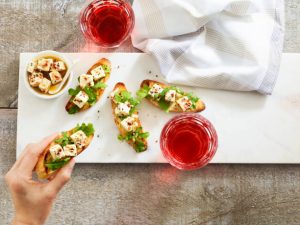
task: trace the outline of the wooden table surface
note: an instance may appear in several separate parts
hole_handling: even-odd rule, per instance
[[[170,225],[223,224],[300,225],[300,165],[210,165],[201,170],[190,172],[179,171],[168,165],[158,164],[82,164],[76,165],[71,182],[63,189],[58,198],[47,224],[99,225],[106,224],[118,225],[122,224],[139,225],[137,224]],[[9,194],[4,182],[3,177],[15,161],[17,101],[18,87],[18,68],[20,52],[38,51],[50,49],[66,52],[91,51],[106,51],[90,43],[86,43],[80,34],[78,26],[78,14],[85,1],[75,0],[48,1],[32,0],[26,1],[10,0],[0,0],[0,7],[0,97],[0,224],[8,224],[13,215],[13,209]],[[300,52],[300,0],[286,0],[286,34],[284,52]],[[131,52],[136,51],[128,41],[115,51]]]

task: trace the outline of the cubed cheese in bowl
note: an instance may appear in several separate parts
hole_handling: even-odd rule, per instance
[[[73,74],[71,70],[73,63],[65,54],[54,51],[49,51],[38,52],[33,58],[29,60],[26,66],[24,73],[24,80],[26,88],[34,95],[40,98],[46,99],[50,99],[55,98],[63,94],[68,88],[71,83],[73,78]],[[56,85],[60,85],[62,86],[61,90],[54,94],[51,93],[51,90],[55,90],[55,88],[59,86]],[[66,75],[66,79],[62,79],[65,77]]]

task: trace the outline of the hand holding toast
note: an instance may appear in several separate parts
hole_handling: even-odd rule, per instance
[[[32,173],[38,160],[40,155],[44,150],[58,135],[54,134],[45,138],[39,142],[27,145],[25,149],[11,169],[8,172],[5,177],[6,182],[12,195],[13,202],[15,207],[15,215],[12,224],[44,224],[50,212],[53,203],[58,193],[62,188],[70,179],[73,167],[75,163],[74,159],[70,160],[66,166],[61,169],[52,177],[50,181],[43,183],[33,180]]]

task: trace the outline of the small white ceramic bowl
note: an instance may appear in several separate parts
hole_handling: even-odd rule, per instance
[[[73,78],[73,71],[72,73],[73,62],[62,53],[50,50],[46,50],[38,53],[29,61],[27,62],[26,67],[24,73],[24,79],[26,88],[34,95],[40,98],[45,99],[51,99],[56,98],[63,94],[68,88]],[[27,73],[27,66],[31,61],[36,60],[43,57],[47,57],[45,56],[52,56],[57,57],[63,60],[66,64],[68,69],[66,73],[66,75],[70,72],[69,77],[66,82],[66,83],[58,93],[52,95],[48,94],[43,94],[36,91],[30,86]]]

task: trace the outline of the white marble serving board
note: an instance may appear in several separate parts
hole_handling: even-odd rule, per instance
[[[80,64],[74,68],[75,75],[73,81],[75,87],[78,75],[85,72],[94,62],[103,57],[110,59],[113,67],[111,77],[104,95],[94,107],[85,112],[74,115],[68,115],[64,108],[68,98],[67,93],[56,99],[50,100],[43,100],[34,96],[26,89],[23,78],[28,61],[33,57],[34,53],[20,53],[20,60],[17,143],[17,156],[23,150],[27,143],[36,141],[45,136],[57,131],[62,131],[70,129],[78,123],[85,122],[92,122],[96,130],[95,137],[89,148],[76,158],[77,162],[86,163],[148,163],[165,162],[160,150],[159,143],[160,132],[163,126],[174,114],[167,114],[144,101],[140,107],[140,117],[144,127],[150,134],[148,151],[138,154],[124,142],[117,140],[118,131],[113,121],[110,100],[107,98],[115,83],[120,81],[125,83],[130,91],[135,92],[139,87],[141,80],[150,79],[162,80],[158,67],[150,55],[139,53],[66,53],[67,56],[74,60],[79,58]],[[274,92],[271,96],[264,96],[256,93],[242,92],[234,92],[187,87],[181,87],[187,91],[192,91],[203,99],[208,107],[202,114],[214,124],[219,136],[219,147],[212,163],[300,163],[300,54],[283,54],[280,73]]]

